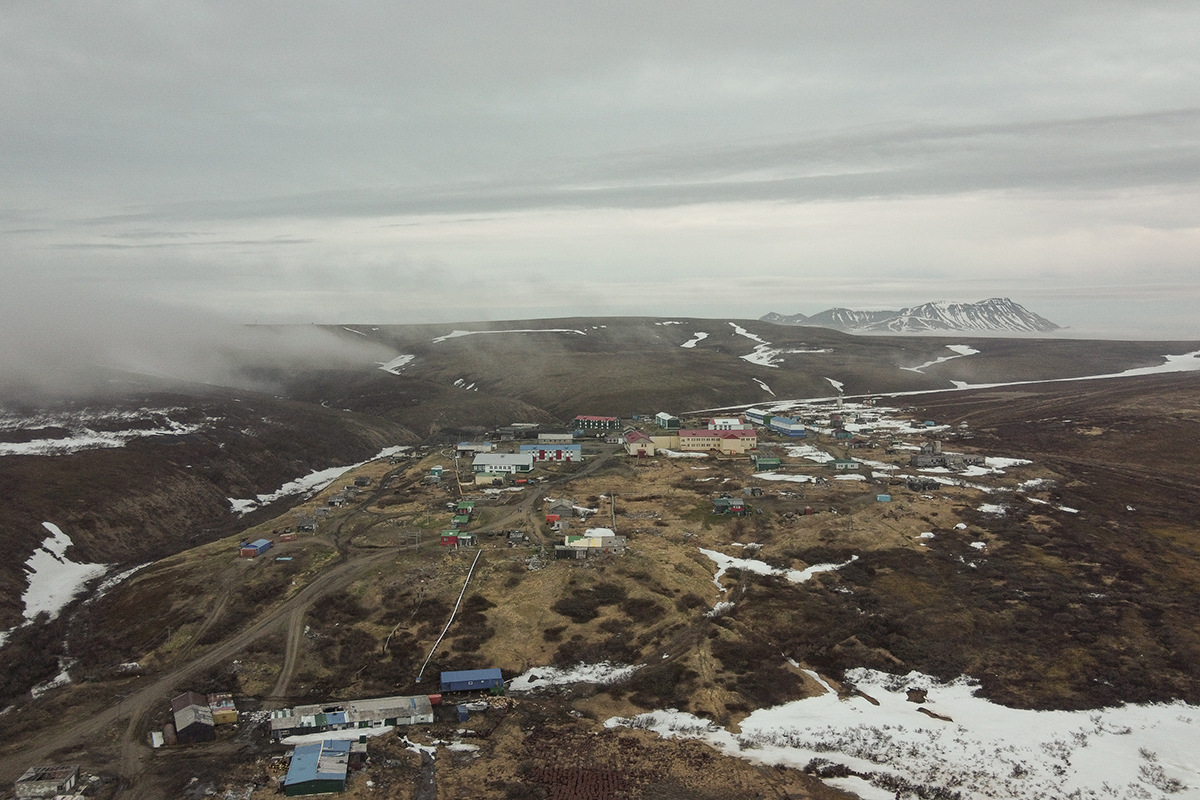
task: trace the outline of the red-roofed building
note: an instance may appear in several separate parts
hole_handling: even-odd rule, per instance
[[[655,453],[655,446],[654,441],[651,437],[640,431],[634,430],[624,435],[624,444],[627,451],[630,455],[637,456],[653,456]]]
[[[753,429],[731,430],[687,429],[679,431],[679,449],[685,451],[703,451],[716,450],[724,453],[741,454],[757,448],[757,434]]]

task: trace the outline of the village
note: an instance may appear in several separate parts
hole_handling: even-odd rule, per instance
[[[640,537],[661,535],[661,512],[655,494],[572,497],[574,486],[587,468],[622,462],[646,483],[667,465],[686,470],[689,489],[709,503],[703,512],[711,519],[769,516],[776,525],[788,527],[805,518],[864,519],[871,514],[895,522],[900,506],[937,506],[932,492],[951,489],[972,498],[1021,488],[1010,480],[1002,487],[987,482],[1026,461],[950,450],[953,442],[970,442],[970,430],[912,418],[912,409],[884,407],[873,400],[851,403],[838,400],[794,405],[786,414],[755,408],[723,415],[654,413],[623,420],[614,416],[579,415],[562,431],[544,431],[539,425],[515,423],[476,441],[425,447],[392,457],[326,488],[288,513],[289,523],[239,540],[236,556],[246,562],[289,564],[295,548],[345,523],[357,503],[420,505],[422,525],[365,534],[374,543],[413,548],[432,547],[459,555],[499,548],[525,554],[531,570],[551,560],[588,561],[621,558]],[[288,796],[343,792],[355,773],[368,763],[374,737],[440,723],[467,725],[473,714],[496,715],[529,688],[528,680],[514,688],[514,675],[494,667],[441,671],[439,693],[339,699],[285,707],[252,699],[253,711],[239,711],[232,694],[186,692],[172,699],[165,724],[148,733],[151,748],[202,747],[221,738],[220,729],[262,726],[271,742],[292,747],[275,771],[278,789]],[[17,797],[82,798],[78,765],[36,765],[15,783]],[[930,534],[914,528],[902,535],[919,548]],[[733,542],[746,555],[755,554],[762,545]],[[456,604],[441,635],[451,628],[459,610]],[[466,594],[472,576],[468,570],[459,600]]]

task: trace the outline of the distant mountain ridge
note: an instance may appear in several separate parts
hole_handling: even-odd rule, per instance
[[[830,328],[851,333],[924,333],[940,331],[969,331],[1043,333],[1059,329],[1059,326],[1007,298],[992,298],[973,303],[930,302],[897,311],[859,311],[843,308],[832,308],[811,316],[796,314],[787,316],[772,312],[761,317],[760,321],[784,325],[804,325]]]

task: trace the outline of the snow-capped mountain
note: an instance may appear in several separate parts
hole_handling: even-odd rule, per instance
[[[842,308],[832,308],[812,316],[798,314],[787,316],[772,312],[762,317],[761,320],[778,324],[826,327],[854,333],[916,333],[950,331],[1045,333],[1060,327],[1007,298],[993,298],[974,303],[931,302],[897,311],[858,311]]]

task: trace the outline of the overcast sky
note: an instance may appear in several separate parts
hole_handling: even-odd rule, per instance
[[[866,309],[1008,296],[1080,335],[1200,338],[1200,2],[715,2],[288,3],[9,3],[0,17],[0,274],[8,299],[55,315],[55,296],[72,295],[103,310],[111,296],[218,312],[242,321],[395,323],[609,314],[757,317],[769,311],[813,313],[835,305]]]

